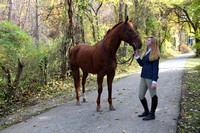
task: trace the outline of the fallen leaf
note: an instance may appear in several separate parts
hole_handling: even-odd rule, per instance
[[[126,133],[126,130],[123,130],[122,133]]]

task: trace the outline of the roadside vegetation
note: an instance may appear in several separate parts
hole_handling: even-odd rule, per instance
[[[200,58],[191,58],[191,60],[186,62],[185,68],[185,73],[183,77],[182,95],[181,100],[181,106],[180,115],[178,123],[178,132],[181,133],[199,133],[200,131]]]

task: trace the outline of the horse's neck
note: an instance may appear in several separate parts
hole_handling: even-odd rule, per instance
[[[106,50],[111,57],[115,56],[118,49],[120,45],[121,41],[121,40],[118,33],[116,34],[114,34],[110,35],[107,39],[106,37],[104,41],[103,39],[103,45],[104,45]]]

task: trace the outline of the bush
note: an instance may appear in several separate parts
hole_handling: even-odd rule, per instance
[[[35,101],[41,98],[36,96],[45,88],[53,85],[48,85],[55,81],[54,79],[58,80],[58,78],[60,75],[60,68],[61,60],[60,55],[61,55],[59,50],[61,46],[61,39],[55,39],[54,41],[50,40],[51,41],[45,43],[40,41],[37,45],[31,42],[29,35],[24,32],[18,27],[10,22],[0,22],[0,48],[1,46],[0,53],[0,89],[0,105],[0,116],[5,115],[3,114],[8,113],[17,105],[22,105],[24,106],[28,104],[34,104]],[[18,69],[18,58],[23,64],[23,69],[19,83],[16,88],[16,86],[14,85]],[[7,78],[9,74],[10,78]],[[49,83],[47,85],[47,80]]]
[[[13,82],[15,77],[17,73],[17,66],[18,62],[22,63],[17,59],[21,59],[25,55],[27,54],[26,49],[27,46],[31,44],[30,38],[29,35],[24,32],[17,26],[10,22],[6,21],[0,23],[0,48],[1,46],[0,53],[0,88],[2,88],[0,91],[0,107],[1,111],[3,109],[8,110],[8,104],[12,102],[13,99],[15,99],[15,92],[16,88],[14,88]],[[1,115],[4,113],[0,112],[0,116]],[[9,106],[10,107],[13,105]]]

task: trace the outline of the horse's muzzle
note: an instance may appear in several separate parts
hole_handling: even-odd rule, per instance
[[[143,44],[139,44],[139,47],[134,41],[132,45],[131,43],[130,46],[132,46],[134,50],[134,51],[138,49],[141,49],[142,45]]]
[[[139,49],[143,48],[142,47],[142,44],[139,44],[138,50]]]

